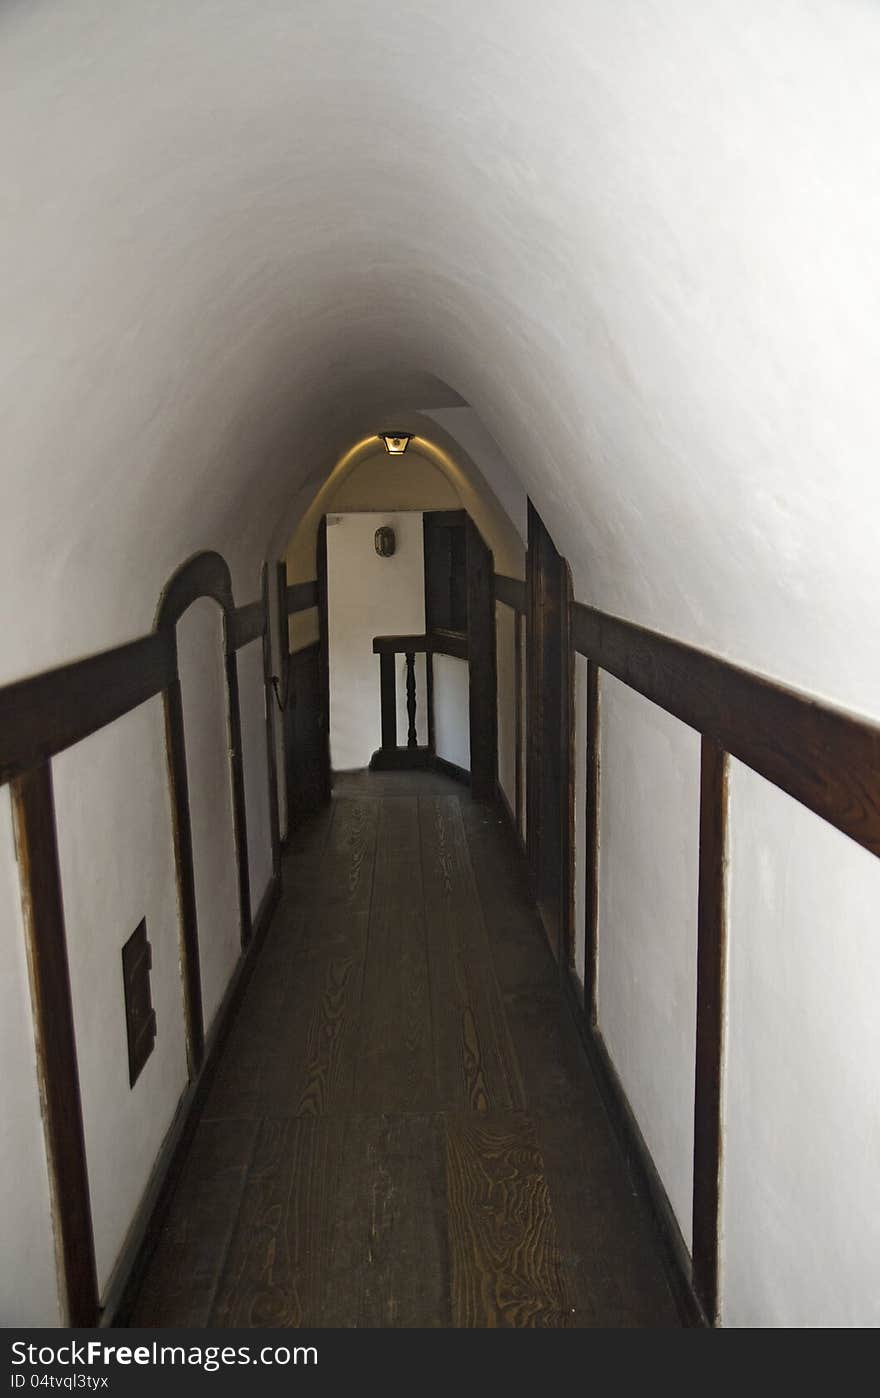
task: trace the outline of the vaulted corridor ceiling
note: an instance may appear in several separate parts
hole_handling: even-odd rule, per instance
[[[466,580],[466,633],[437,622],[425,588],[425,519],[411,518],[406,582],[364,518],[346,555],[383,761],[399,760],[394,706],[405,702],[408,762],[417,761],[416,655],[423,656],[427,753],[507,808],[572,971],[568,992],[642,1146],[682,1277],[693,1267],[708,1318],[732,1325],[877,1323],[878,1129],[880,833],[880,470],[880,10],[864,0],[61,0],[9,0],[0,7],[0,311],[2,796],[0,800],[0,926],[4,939],[0,1211],[12,1239],[0,1275],[0,1319],[113,1316],[130,1243],[181,1101],[205,1079],[206,1045],[281,896],[281,838],[329,787],[332,511],[420,514],[458,505]],[[143,970],[147,933],[157,1007],[133,994],[157,1049],[133,1093],[123,947]],[[422,611],[399,627],[363,606],[365,558]],[[385,473],[377,432],[415,433],[410,454]],[[453,499],[416,498],[414,463],[442,475]],[[459,720],[459,754],[435,740],[451,693]],[[455,689],[436,684],[427,656],[458,662]]]
[[[876,594],[878,287],[877,141],[880,22],[873,7],[855,3],[696,5],[687,0],[553,0],[541,6],[415,0],[405,6],[348,0],[79,3],[39,0],[6,6],[0,21],[0,122],[4,152],[2,367],[4,436],[3,679],[115,642],[150,625],[144,604],[186,553],[219,547],[250,592],[260,560],[290,537],[306,477],[318,483],[352,442],[408,411],[461,401],[470,404],[538,506],[573,568],[578,597],[867,709],[880,706],[878,641],[853,647],[841,624],[867,615]]]

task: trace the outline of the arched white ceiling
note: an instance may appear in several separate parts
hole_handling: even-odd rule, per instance
[[[146,630],[161,582],[188,552],[212,546],[229,557],[240,598],[255,595],[258,559],[288,537],[300,488],[391,411],[469,404],[536,503],[573,567],[577,596],[856,704],[880,711],[880,650],[872,617],[878,581],[880,394],[880,10],[866,0],[721,0],[546,0],[541,6],[501,0],[188,0],[27,0],[0,11],[0,128],[4,167],[2,228],[3,679]]]

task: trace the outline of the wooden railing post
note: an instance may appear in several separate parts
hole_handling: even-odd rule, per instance
[[[396,701],[395,656],[390,652],[380,654],[381,728],[382,750],[389,751],[396,749]]]
[[[17,853],[21,870],[25,928],[38,1070],[54,1220],[59,1277],[64,1323],[76,1327],[96,1326],[99,1304],[87,1163],[58,851],[51,769],[47,760],[13,779],[12,794]]]
[[[432,655],[437,648],[463,659],[467,658],[466,637],[446,635],[437,637],[424,634],[377,637],[373,638],[373,650],[380,658],[381,746],[371,757],[371,770],[413,770],[437,765],[434,728]],[[407,737],[405,745],[397,745],[396,663],[398,654],[405,656],[405,684],[407,719]],[[417,655],[425,655],[427,744],[419,744],[417,724],[417,685],[415,665]],[[468,775],[449,764],[443,764],[445,770],[463,780]]]
[[[728,756],[711,738],[702,737],[701,760],[695,1100],[693,1192],[693,1266],[695,1287],[711,1325],[716,1322],[718,1307],[719,1220],[722,1159],[722,1092],[727,922],[727,886]]]
[[[413,652],[405,652],[406,670],[406,690],[408,725],[408,732],[407,745],[409,749],[417,748],[416,707],[415,656]]]

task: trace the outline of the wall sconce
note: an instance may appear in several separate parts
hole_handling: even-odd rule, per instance
[[[382,526],[375,531],[374,542],[376,553],[381,557],[390,557],[395,553],[396,543],[394,530],[389,526]]]
[[[386,452],[393,455],[403,454],[412,438],[413,434],[396,431],[389,431],[379,434],[384,444]]]

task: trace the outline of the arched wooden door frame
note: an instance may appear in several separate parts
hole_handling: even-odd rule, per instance
[[[204,1057],[205,1040],[191,819],[182,696],[177,649],[176,624],[194,602],[207,597],[220,605],[223,621],[233,832],[237,864],[241,945],[246,946],[252,934],[248,853],[237,660],[233,633],[235,610],[229,566],[219,553],[207,551],[192,556],[177,569],[162,590],[153,630],[172,635],[176,676],[163,695],[181,931],[181,956],[188,1065],[191,1079],[197,1075]]]

